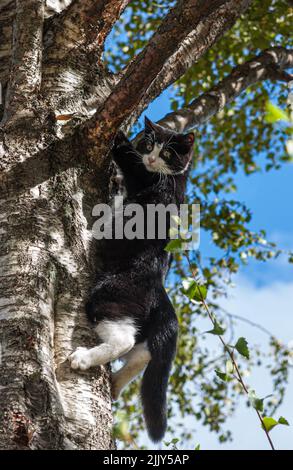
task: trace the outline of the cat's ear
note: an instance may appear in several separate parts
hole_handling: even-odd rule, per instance
[[[154,132],[157,133],[162,132],[163,128],[159,125],[153,122],[145,116],[145,133],[150,133]]]
[[[195,137],[195,136],[193,132],[186,134],[183,135],[184,141],[185,143],[191,147],[194,145]]]

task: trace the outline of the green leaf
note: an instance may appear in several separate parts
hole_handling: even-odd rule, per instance
[[[172,446],[172,450],[177,450],[176,445],[179,441],[179,438],[174,438],[170,441],[164,441],[164,443],[168,448],[171,444]]]
[[[288,421],[283,417],[281,416],[278,421],[279,424],[290,426]]]
[[[290,122],[290,119],[287,113],[277,106],[271,103],[272,102],[267,102],[266,105],[266,113],[265,118],[266,122],[270,123],[274,123],[280,121]]]
[[[179,216],[177,215],[172,215],[171,218],[178,226],[181,224],[181,220]]]
[[[200,449],[200,444],[198,444],[195,448],[194,450],[197,451],[201,450]]]
[[[279,424],[274,418],[270,417],[263,417],[263,427],[267,430],[265,431],[270,432],[271,430],[272,429]]]
[[[259,411],[262,412],[263,412],[263,401],[265,400],[256,398],[255,401],[255,403],[254,408]]]
[[[178,443],[179,442],[179,438],[173,438],[171,441],[172,444],[174,445]]]
[[[196,290],[194,294],[194,295],[193,299],[199,301],[205,300],[207,296],[207,288],[203,285],[196,284],[197,289]]]
[[[204,332],[210,334],[217,335],[219,336],[224,334],[225,330],[217,321],[218,320],[214,320],[214,328],[211,330]]]
[[[249,352],[247,340],[243,337],[240,337],[236,343],[235,346],[235,348],[239,353],[240,354],[248,359],[249,359],[250,355],[250,352]]]
[[[196,291],[197,289],[197,284],[193,278],[189,277],[182,280],[182,284],[183,286],[182,291],[189,299],[193,299]]]
[[[215,372],[216,374],[222,381],[227,382],[231,380],[231,377],[226,373],[221,372],[219,369],[215,369]]]
[[[170,240],[165,248],[165,251],[173,253],[174,252],[178,252],[183,251],[183,249],[182,244],[183,246],[184,241],[180,239],[173,239],[175,240]]]
[[[264,399],[261,399],[256,396],[256,394],[255,390],[250,389],[248,393],[248,396],[251,406],[255,409],[261,412],[263,411],[263,405]]]
[[[207,289],[204,285],[199,285],[193,278],[189,277],[184,279],[183,279],[182,283],[183,287],[182,291],[189,299],[199,301],[197,302],[202,302],[202,300],[206,298],[207,294]]]

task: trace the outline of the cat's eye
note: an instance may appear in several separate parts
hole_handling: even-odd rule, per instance
[[[163,155],[165,158],[169,158],[171,156],[171,152],[169,150],[165,149],[164,151],[163,149]]]
[[[148,143],[147,142],[146,147],[147,151],[151,152],[153,148],[152,144]]]

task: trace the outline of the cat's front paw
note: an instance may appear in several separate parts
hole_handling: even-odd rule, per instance
[[[91,363],[89,351],[87,348],[83,347],[78,347],[69,357],[68,359],[70,363],[71,368],[74,369],[86,370],[91,367]]]

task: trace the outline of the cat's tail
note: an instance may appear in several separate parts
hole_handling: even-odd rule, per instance
[[[150,325],[147,342],[148,348],[151,354],[151,359],[144,373],[142,381],[141,393],[144,417],[149,435],[153,442],[157,442],[161,440],[166,432],[167,424],[167,388],[170,371],[176,350],[178,323],[174,309],[165,291],[166,290],[162,290],[158,308],[154,309],[151,314]]]

